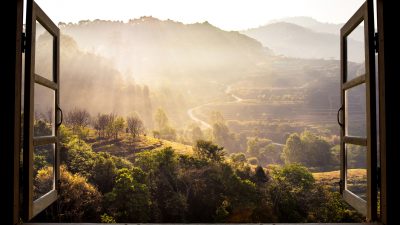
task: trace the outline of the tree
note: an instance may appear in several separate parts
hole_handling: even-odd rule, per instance
[[[111,191],[113,187],[116,174],[117,171],[115,163],[110,154],[103,152],[99,152],[95,157],[91,174],[90,173],[89,181],[97,186],[97,187],[101,193],[106,193]]]
[[[34,123],[34,136],[41,136],[52,135],[52,126],[44,121],[42,120],[35,120]]]
[[[287,140],[283,150],[284,155],[285,163],[300,163],[304,165],[309,167],[328,168],[332,165],[333,161],[332,156],[331,147],[328,142],[317,136],[308,131],[305,131],[299,135],[296,133],[290,135]]]
[[[177,133],[176,135],[176,130],[173,128],[169,126],[164,127],[161,131],[160,129],[160,132],[161,138],[168,140],[170,140],[175,141],[176,139]]]
[[[103,119],[107,121],[107,125],[105,127],[105,133],[108,138],[113,137],[116,141],[118,138],[118,133],[122,131],[124,131],[123,130],[125,126],[125,120],[121,117],[119,117],[115,114],[111,113],[111,114],[106,115],[106,119]]]
[[[252,138],[247,141],[247,154],[250,154],[248,155],[258,157],[260,153],[260,149],[264,148],[269,145],[272,144],[272,141],[268,139],[263,138],[259,138],[255,137],[257,138]]]
[[[108,139],[109,138],[115,135],[115,126],[116,114],[111,113],[106,115],[106,122],[105,133]]]
[[[196,145],[194,149],[195,152],[199,158],[208,159],[214,161],[221,161],[225,155],[224,148],[214,144],[210,141],[209,141],[200,140],[196,142]]]
[[[161,138],[174,141],[175,139],[176,141],[176,130],[169,125],[169,121],[167,116],[164,111],[160,108],[159,108],[156,113],[155,116],[155,120],[157,124],[159,130],[157,131],[159,132],[158,135],[153,135],[156,136],[160,135],[158,136]],[[155,132],[153,132],[153,134],[158,134]]]
[[[118,133],[123,131],[125,126],[125,119],[124,121],[123,117],[117,117],[117,118],[114,123],[113,125],[115,138],[117,141],[118,137]]]
[[[128,132],[133,136],[131,137],[135,138],[140,135],[140,134],[144,132],[144,125],[141,119],[136,115],[135,115],[127,118],[127,126]]]
[[[240,144],[238,144],[235,135],[229,131],[229,129],[225,123],[218,122],[218,123],[213,124],[213,131],[212,129],[213,135],[213,141],[217,144],[224,147],[228,152],[237,152],[241,149],[237,149]]]
[[[259,161],[257,157],[249,157],[247,160],[249,164],[254,165],[258,165],[259,163]]]
[[[148,222],[150,218],[150,206],[151,202],[150,195],[148,187],[144,184],[139,182],[133,178],[132,173],[134,171],[127,169],[121,169],[116,173],[118,174],[116,178],[115,183],[113,190],[105,195],[105,204],[107,208],[108,213],[113,216],[117,222],[123,222],[121,223],[131,222]]]
[[[91,176],[91,172],[95,162],[96,157],[96,153],[92,149],[90,145],[75,136],[75,137],[71,138],[67,143],[63,144],[63,149],[65,149],[66,154],[64,158],[64,161],[68,168],[68,170],[75,174],[78,173],[82,176],[88,178]]]
[[[74,134],[75,133],[79,131],[79,129],[83,129],[90,124],[90,115],[88,111],[84,109],[82,109],[74,108],[74,109],[68,112],[65,119],[66,124],[72,126]]]
[[[157,109],[155,116],[155,120],[157,124],[159,130],[161,130],[168,126],[169,126],[169,120],[166,114],[163,109],[159,108],[160,109]]]
[[[258,158],[263,165],[274,164],[282,164],[283,162],[281,157],[282,153],[282,147],[274,145],[272,143],[268,145],[259,149],[259,153]]]
[[[238,168],[240,168],[244,167],[245,163],[247,162],[246,157],[244,153],[232,153],[230,156],[231,161],[234,166]]]
[[[269,193],[272,199],[275,213],[278,217],[280,221],[291,222],[307,222],[309,212],[312,208],[309,200],[314,187],[315,187],[315,181],[312,175],[307,168],[298,164],[288,164],[283,167],[279,167],[273,170],[272,171],[272,182],[269,188]]]
[[[254,182],[258,184],[260,184],[265,183],[269,181],[269,177],[266,174],[262,166],[257,166],[255,170],[254,178]]]
[[[58,202],[59,202],[59,213],[61,221],[66,222],[93,222],[100,221],[99,215],[101,207],[101,195],[94,186],[88,183],[85,178],[77,174],[72,174],[68,171],[65,166],[61,166],[60,177],[61,178],[60,191]],[[39,185],[52,185],[54,177],[53,176],[53,171],[51,167],[45,167],[39,171],[38,175],[35,179],[35,183]]]
[[[105,131],[108,121],[108,116],[105,114],[101,114],[99,113],[94,121],[93,126],[97,131],[97,133],[100,138],[105,136]]]
[[[303,149],[304,149],[302,141],[297,133],[295,133],[290,135],[286,141],[286,143],[283,150],[284,155],[285,163],[288,164],[296,162],[303,162],[304,160]]]
[[[310,166],[311,167],[327,167],[331,166],[333,160],[332,159],[331,145],[325,140],[318,136],[306,130],[301,135],[301,139],[304,144],[307,156],[305,162],[306,160],[306,165]]]

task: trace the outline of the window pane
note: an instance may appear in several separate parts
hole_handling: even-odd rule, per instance
[[[35,83],[34,90],[34,137],[41,136],[55,135],[55,91],[39,84]]]
[[[347,175],[346,179],[347,183],[347,189],[358,196],[366,200],[367,188],[367,148],[364,146],[353,145],[351,144],[346,144],[347,166]]]
[[[345,102],[346,100],[345,109],[345,135],[348,136],[362,137],[366,137],[366,87],[365,83],[352,88],[345,91]]]
[[[35,72],[36,74],[53,81],[53,49],[54,37],[38,22],[36,22],[36,29],[35,60]]]
[[[349,81],[358,76],[365,74],[365,52],[364,39],[359,39],[357,34],[363,33],[364,27],[364,22],[361,22],[347,37],[347,77],[346,81]]]
[[[38,146],[34,147],[34,161],[33,180],[34,178],[33,185],[33,201],[39,198],[55,188],[54,182],[54,169],[53,171],[55,161],[54,158],[55,148],[55,144],[47,144],[49,145]]]

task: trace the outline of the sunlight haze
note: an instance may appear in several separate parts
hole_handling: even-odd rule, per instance
[[[144,1],[132,0],[50,0],[37,0],[38,5],[49,14],[50,18],[57,23],[60,22],[75,22],[88,19],[119,20],[126,21],[143,16],[152,16],[163,20],[170,19],[185,23],[191,23],[208,21],[209,23],[226,30],[240,30],[252,28],[264,25],[271,20],[296,16],[306,16],[311,17],[322,22],[335,23],[343,23],[348,20],[353,13],[364,2],[361,0],[252,0],[204,0],[200,1],[188,0],[148,0]]]

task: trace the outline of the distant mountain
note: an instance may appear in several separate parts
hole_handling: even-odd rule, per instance
[[[305,27],[317,32],[321,32],[335,34],[339,34],[340,29],[342,26],[342,24],[323,23],[316,20],[310,17],[306,17],[305,16],[301,17],[290,17],[274,20],[273,20],[269,23],[274,23],[283,22],[290,23]]]
[[[136,79],[144,81],[161,81],[166,82],[172,79],[176,82],[181,78],[210,76],[214,78],[232,76],[252,68],[257,64],[265,61],[266,49],[257,41],[238,32],[230,32],[224,31],[208,23],[184,24],[170,20],[162,21],[152,17],[142,17],[138,19],[131,20],[127,23],[97,20],[93,21],[82,21],[77,24],[60,24],[61,32],[74,38],[82,49],[93,52],[113,60],[118,69],[123,73],[129,73]]]
[[[298,16],[300,17],[289,17],[276,20],[273,20],[269,23],[285,22],[294,24],[308,28],[316,32],[328,33],[338,35],[340,34],[340,30],[344,24],[342,23],[338,24],[330,23],[324,23],[316,20],[310,17],[302,16]],[[352,39],[356,40],[357,41],[363,41],[364,36],[363,31],[362,29],[356,29],[352,35]]]
[[[240,82],[241,86],[246,82],[252,87],[261,88],[276,88],[281,96],[300,90],[305,101],[317,107],[329,100],[330,107],[337,103],[331,93],[338,93],[339,75],[339,60],[321,60],[321,58],[338,58],[339,50],[339,37],[333,34],[316,32],[310,29],[294,24],[281,22],[246,31],[242,34],[238,32],[227,32],[207,23],[185,24],[169,20],[162,21],[152,17],[143,17],[126,23],[114,21],[82,21],[76,24],[60,24],[62,36],[61,45],[61,96],[63,108],[70,109],[76,106],[86,108],[93,114],[100,112],[117,112],[121,115],[127,115],[136,111],[145,121],[147,127],[151,127],[154,111],[158,108],[163,108],[170,118],[171,123],[178,127],[184,127],[191,121],[186,112],[192,107],[230,98],[226,93],[227,86]],[[272,54],[272,50],[277,54],[299,57],[295,59]],[[311,97],[326,96],[325,100],[317,101]],[[350,41],[352,46],[362,47],[361,43]],[[49,58],[44,54],[39,55],[42,62]],[[48,47],[42,39],[37,43]],[[360,53],[351,48],[349,53]]]
[[[283,22],[277,22],[257,28],[247,30],[240,32],[259,41],[264,45],[269,47],[277,54],[282,54],[289,57],[310,58],[339,59],[340,53],[340,39],[338,35],[327,33],[317,32],[305,27],[291,23]],[[349,47],[349,52],[351,56],[351,60],[358,62],[362,61],[364,56],[362,42],[350,40]]]

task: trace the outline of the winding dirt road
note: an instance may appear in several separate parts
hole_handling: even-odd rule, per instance
[[[215,102],[210,102],[188,109],[187,112],[188,116],[194,121],[199,124],[201,129],[210,129],[212,128],[211,124],[210,124],[196,116],[193,112],[205,106],[213,104]],[[232,93],[232,90],[230,85],[226,88],[225,92],[226,94],[231,96],[234,100],[234,101],[225,102],[228,103],[239,103],[244,101],[246,99],[241,98],[238,96]],[[283,147],[284,145],[285,144],[274,142],[272,142],[272,144],[278,146]]]

